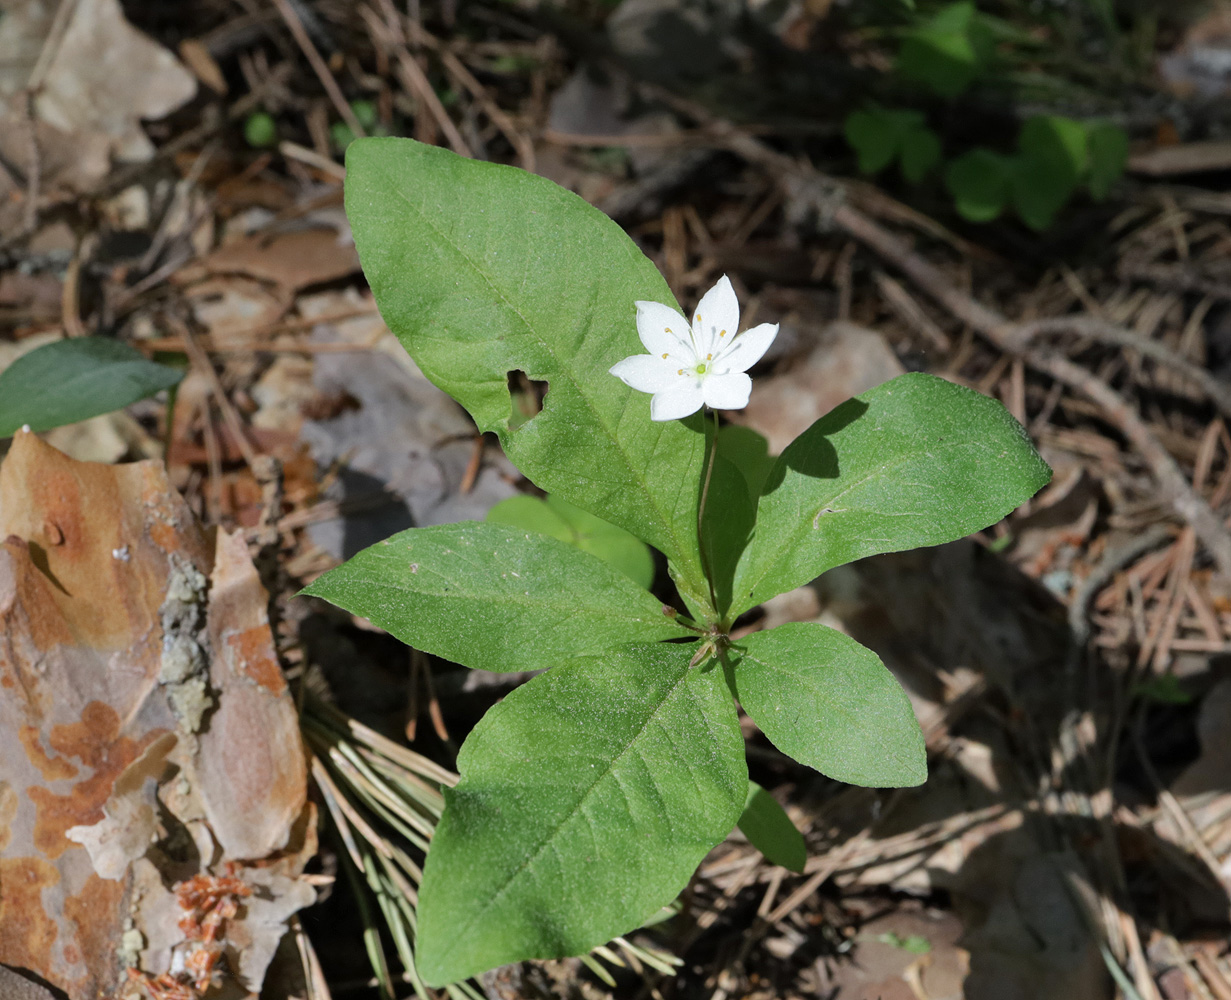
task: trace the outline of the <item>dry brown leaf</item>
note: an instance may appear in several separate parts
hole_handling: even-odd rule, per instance
[[[83,191],[107,174],[112,159],[147,160],[155,150],[141,127],[141,120],[159,119],[195,96],[196,82],[170,52],[133,27],[124,16],[119,0],[62,0],[73,5],[62,35],[47,42],[57,5],[35,0],[17,0],[6,4],[5,16],[0,19],[0,155],[24,168],[31,160],[30,140],[36,137],[42,192]],[[16,189],[8,172],[0,171],[0,228],[20,217],[22,192]],[[34,131],[31,135],[23,93],[42,54],[48,58],[33,101]]]
[[[235,879],[243,899],[255,892],[262,906],[239,906],[221,922],[220,939],[245,992],[256,991],[289,916],[313,897],[298,875],[316,849],[312,810],[306,807],[306,770],[295,711],[281,677],[265,612],[266,599],[239,535],[207,534],[168,484],[161,463],[145,462],[116,467],[75,462],[26,432],[17,436],[0,472],[0,628],[0,863],[0,962],[31,971],[75,1000],[122,994],[147,977],[208,965],[218,959],[179,925],[189,912],[173,888],[194,877]],[[126,817],[137,817],[137,829],[118,830]]]
[[[282,295],[289,295],[303,288],[343,278],[360,271],[359,259],[353,243],[334,228],[309,228],[275,235],[259,234],[226,244],[204,259],[180,272],[175,279],[181,282],[194,282],[211,275],[240,275],[274,284]]]

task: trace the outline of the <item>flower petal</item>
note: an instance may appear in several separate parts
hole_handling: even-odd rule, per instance
[[[735,293],[727,276],[723,275],[719,280],[701,299],[694,314],[692,327],[699,359],[711,353],[715,354],[736,335],[739,321],[739,307]]]
[[[678,365],[664,360],[658,356],[641,354],[625,358],[609,369],[609,373],[616,376],[627,385],[640,392],[658,393],[668,389],[682,381],[678,373]]]
[[[650,354],[660,358],[665,353],[679,356],[683,351],[686,360],[692,356],[687,319],[673,309],[660,303],[649,301],[637,301],[637,330],[642,343]]]
[[[715,370],[723,373],[745,372],[762,358],[778,333],[778,324],[761,324],[735,337],[732,344],[720,353],[714,363]]]
[[[704,401],[710,408],[728,410],[744,408],[749,402],[751,387],[751,377],[742,373],[733,373],[729,374],[713,374],[706,377],[701,384]]]
[[[704,401],[701,386],[693,379],[682,380],[678,387],[655,394],[651,400],[651,419],[660,422],[686,417],[699,410]]]

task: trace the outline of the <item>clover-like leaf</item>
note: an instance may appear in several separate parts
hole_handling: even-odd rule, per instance
[[[1038,231],[1048,228],[1059,211],[1070,199],[1087,165],[1086,130],[1079,122],[1060,116],[1036,116],[1024,124],[1019,139],[1020,152],[1013,162],[1010,181],[1013,204],[1018,214],[1027,225]]]
[[[742,736],[722,670],[688,667],[695,644],[657,644],[629,646],[604,655],[560,664],[507,696],[474,729],[460,752],[458,787],[446,791],[446,809],[427,858],[420,892],[418,962],[424,982],[440,986],[515,960],[576,956],[640,925],[682,890],[699,862],[733,828],[744,807],[748,784]]]
[[[950,162],[944,172],[945,185],[955,200],[955,208],[962,217],[972,222],[988,222],[999,216],[1004,209],[1009,197],[1012,172],[1011,161],[1002,155],[977,147]]]

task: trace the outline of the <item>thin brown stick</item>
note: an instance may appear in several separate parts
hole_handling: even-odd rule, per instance
[[[235,441],[237,447],[250,469],[255,469],[258,463],[258,455],[249,441],[244,427],[212,363],[187,324],[172,316],[167,316],[168,321],[177,329],[191,363],[207,380],[225,423]]]
[[[1231,387],[1202,368],[1181,357],[1164,343],[1140,336],[1124,328],[1093,316],[1063,316],[1016,324],[1009,337],[1024,351],[1028,342],[1038,336],[1056,333],[1071,333],[1105,344],[1133,349],[1172,370],[1198,385],[1224,415],[1231,416]]]
[[[1063,356],[1026,347],[1029,338],[1018,332],[1021,327],[976,300],[952,283],[944,272],[918,254],[903,241],[851,205],[843,202],[844,185],[778,152],[690,103],[687,110],[699,121],[727,135],[729,150],[770,170],[793,198],[812,205],[822,222],[845,232],[892,264],[953,315],[1003,351],[1016,356],[1099,405],[1104,417],[1129,441],[1145,461],[1166,500],[1184,521],[1191,525],[1222,574],[1231,574],[1231,536],[1209,505],[1194,490],[1172,456],[1127,402],[1102,380]]]
[[[356,137],[364,137],[366,133],[341,91],[333,75],[308,34],[289,0],[273,0],[281,16],[321,83],[335,109]]]
[[[832,222],[896,266],[956,317],[972,327],[1000,349],[1023,358],[1032,367],[1047,374],[1098,404],[1104,418],[1130,442],[1146,463],[1165,498],[1180,517],[1191,526],[1223,574],[1231,574],[1231,536],[1205,500],[1195,492],[1175,460],[1129,404],[1105,382],[1067,358],[1053,353],[1027,349],[1017,334],[1017,325],[979,303],[952,284],[941,270],[909,249],[901,240],[850,206],[840,204],[832,213]]]
[[[377,47],[395,48],[396,72],[405,90],[418,99],[431,115],[444,134],[454,152],[469,158],[474,155],[440,100],[422,68],[406,47],[405,36],[396,22],[391,24],[382,20],[377,12],[365,4],[360,10]]]

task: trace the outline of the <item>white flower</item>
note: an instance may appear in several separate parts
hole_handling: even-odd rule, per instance
[[[667,305],[648,301],[636,301],[638,334],[649,354],[629,356],[608,370],[634,389],[651,394],[651,418],[658,422],[686,417],[706,405],[716,409],[741,409],[748,404],[752,382],[746,371],[762,357],[778,332],[778,324],[762,324],[741,334],[737,333],[740,309],[729,279],[725,275],[701,298],[690,327],[685,318]]]

